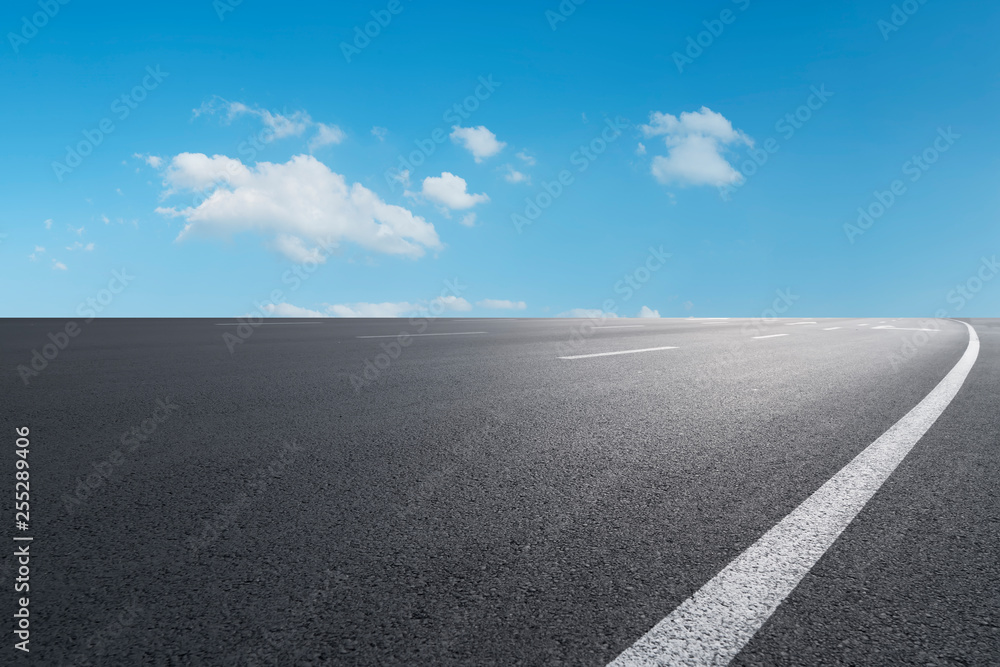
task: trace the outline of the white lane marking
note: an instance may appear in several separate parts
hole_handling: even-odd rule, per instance
[[[593,328],[595,329],[611,329],[634,328],[644,328],[646,325],[616,325],[612,326],[599,326]]]
[[[728,320],[732,318],[719,317],[713,318],[709,317],[699,318],[695,318],[691,317],[686,319],[694,321],[709,320]]]
[[[485,334],[489,332],[479,331],[475,331],[471,332],[453,332],[431,333],[410,334],[404,333],[388,335],[367,335],[357,336],[355,337],[361,339],[382,338],[396,338],[402,336],[416,337],[419,336],[437,336],[460,335]]]
[[[754,339],[765,339],[779,337],[789,336],[791,334],[773,334],[771,335],[755,336]]]
[[[813,321],[803,321],[805,322],[786,323],[786,326],[793,326],[809,324],[817,324],[817,322]]]
[[[863,324],[859,324],[856,326],[863,327],[870,326],[870,323],[861,323]]]
[[[886,325],[884,326],[877,326],[873,327],[873,330],[892,330],[915,331],[940,332],[940,329],[915,328],[897,327],[890,325]]]
[[[259,322],[255,323],[247,322],[235,322],[215,323],[216,326],[237,326],[246,324],[250,326],[269,325],[284,325],[307,324],[320,324],[323,322],[315,321],[297,321],[293,322]]]
[[[824,328],[823,330],[826,331],[838,330],[842,328],[842,327],[837,326],[835,327]]]
[[[558,357],[559,359],[570,360],[599,357],[622,355],[657,351],[679,349],[676,347],[662,347],[639,349],[609,352],[590,354]]]
[[[650,667],[662,665],[726,665],[738,654],[851,522],[953,400],[976,362],[980,346],[974,327],[967,324],[970,342],[962,358],[925,398],[787,516],[634,644],[609,663],[609,667]]]

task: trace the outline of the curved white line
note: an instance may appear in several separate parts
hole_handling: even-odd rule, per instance
[[[917,405],[787,516],[652,629],[610,663],[610,667],[650,667],[668,665],[726,665],[738,654],[851,522],[956,396],[970,372],[979,354],[979,339],[972,325],[962,322],[969,330],[969,343],[964,355],[938,385]]]

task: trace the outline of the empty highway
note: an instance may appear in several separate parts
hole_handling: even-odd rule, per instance
[[[832,319],[529,320],[501,319],[266,320],[261,324],[219,319],[80,320],[78,334],[62,339],[67,320],[0,320],[0,361],[7,471],[13,471],[15,427],[31,428],[32,651],[23,664],[110,665],[603,665],[1000,664],[1000,320]],[[9,553],[2,562],[6,580],[13,581],[16,562]]]

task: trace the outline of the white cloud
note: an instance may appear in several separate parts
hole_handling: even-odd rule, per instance
[[[47,219],[44,221],[44,225],[46,229],[51,229],[53,223],[53,219]]]
[[[61,262],[53,259],[52,270],[59,270],[64,271],[69,270],[67,266]]]
[[[220,155],[211,157],[198,153],[182,153],[173,158],[164,172],[167,194],[180,190],[203,190],[219,185],[199,206],[183,208],[161,207],[156,211],[166,216],[183,218],[187,223],[177,238],[182,239],[201,234],[230,234],[251,231],[274,236],[276,245],[295,262],[321,245],[348,241],[377,252],[414,257],[422,256],[427,249],[438,250],[442,245],[432,224],[403,207],[385,203],[372,191],[357,183],[349,185],[345,178],[311,156],[298,154],[285,163],[259,162],[251,168],[235,159]]]
[[[683,305],[684,309],[689,311],[693,309],[694,305],[692,301],[685,301]]]
[[[73,251],[77,250],[90,251],[94,250],[95,244],[91,242],[84,244],[78,241],[71,245],[66,247],[67,250]]]
[[[516,156],[523,161],[529,166],[534,166],[536,163],[536,159],[524,150],[523,150],[516,153]]]
[[[35,246],[34,252],[28,255],[28,258],[32,261],[37,261],[39,255],[45,253],[45,248],[41,246]]]
[[[263,310],[273,317],[288,317],[315,318],[330,317],[321,312],[300,307],[287,303],[283,303],[273,304],[269,303],[262,306]]]
[[[337,126],[329,125],[322,123],[317,123],[317,134],[310,140],[308,146],[311,151],[329,145],[339,144],[346,138],[346,134]]]
[[[457,296],[450,295],[448,296],[443,296],[433,299],[430,306],[432,314],[437,309],[433,307],[437,305],[444,310],[449,311],[467,312],[472,309],[472,305],[465,299]]]
[[[496,135],[484,126],[466,128],[456,125],[450,135],[452,141],[462,144],[473,156],[477,163],[500,152],[507,144],[496,140]]]
[[[492,299],[485,299],[476,303],[476,305],[487,309],[510,310],[523,310],[527,307],[525,301],[498,300]]]
[[[636,155],[645,155],[647,151],[646,147],[643,143],[639,142],[635,151]]]
[[[133,157],[144,161],[148,165],[155,169],[159,169],[163,163],[162,157],[148,154],[134,153]]]
[[[618,318],[617,314],[610,312],[605,312],[599,309],[583,309],[577,308],[557,314],[556,317],[561,318],[574,318],[597,319],[605,319]]]
[[[468,227],[472,227],[475,226],[477,218],[476,214],[472,212],[466,214],[461,218],[460,223],[461,224]]]
[[[68,230],[74,232],[79,236],[83,236],[82,235],[84,231],[86,227],[82,226],[79,228],[74,228],[71,226],[67,225]]]
[[[467,184],[464,179],[449,172],[443,172],[440,177],[428,177],[423,181],[422,194],[428,199],[454,210],[468,209],[479,203],[489,201],[489,197],[485,193],[477,194],[471,194],[467,192]]]
[[[658,181],[665,184],[720,186],[740,182],[742,175],[732,167],[722,153],[729,148],[740,144],[753,145],[752,139],[732,127],[731,121],[703,106],[698,112],[682,112],[679,117],[659,112],[650,113],[650,124],[639,126],[646,137],[662,136],[668,151],[667,156],[654,156],[652,163],[651,172]]]
[[[225,113],[227,124],[240,116],[251,116],[257,118],[267,130],[267,135],[261,138],[264,143],[293,136],[302,136],[307,130],[316,129],[316,133],[309,142],[310,150],[328,145],[341,143],[347,135],[337,126],[314,121],[308,112],[299,110],[286,115],[238,102],[229,101],[217,96],[193,111],[195,117],[205,114]],[[157,169],[158,165],[150,165]]]
[[[525,182],[526,183],[530,183],[530,178],[525,174],[516,170],[511,164],[504,165],[508,172],[503,176],[507,182],[513,184]]]
[[[308,248],[303,240],[299,237],[285,234],[281,234],[274,239],[273,244],[273,248],[288,258],[297,263],[302,264],[309,262],[320,264],[325,263],[326,257],[322,248],[318,247]]]
[[[335,304],[328,306],[328,312],[337,317],[374,318],[390,318],[416,315],[439,314],[449,311],[464,312],[472,309],[472,305],[463,298],[455,296],[442,296],[427,302],[412,303],[408,302],[396,302]]]
[[[641,318],[657,319],[661,318],[660,313],[656,310],[651,309],[647,306],[643,306],[636,317]]]
[[[384,127],[374,126],[371,130],[371,134],[375,137],[380,141],[384,141],[388,133],[388,129]]]

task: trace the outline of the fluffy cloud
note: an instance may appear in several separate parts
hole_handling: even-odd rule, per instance
[[[654,156],[652,163],[651,172],[658,181],[665,184],[722,186],[739,182],[742,177],[729,163],[722,153],[741,144],[753,145],[752,140],[743,133],[734,129],[730,121],[705,106],[698,111],[681,113],[679,117],[659,112],[652,112],[649,124],[639,126],[646,137],[663,137],[668,151],[666,156]]]
[[[441,296],[429,302],[416,303],[400,302],[333,304],[328,307],[328,312],[337,317],[368,318],[391,318],[425,314],[431,308],[439,312],[452,311],[464,312],[472,309],[471,304],[463,298],[455,296]]]
[[[156,209],[160,214],[184,219],[186,224],[178,236],[178,240],[197,235],[225,235],[251,231],[274,236],[274,246],[296,262],[321,247],[348,241],[377,252],[414,257],[422,256],[427,249],[438,250],[442,245],[433,225],[405,208],[385,203],[373,192],[359,184],[348,185],[345,178],[311,156],[298,154],[285,163],[260,162],[250,168],[237,159],[219,155],[210,157],[199,153],[183,153],[172,158],[163,173],[167,194],[183,190],[206,191],[215,186],[215,190],[200,204],[184,208],[162,207]]]
[[[461,224],[468,227],[471,227],[475,226],[477,218],[476,213],[471,213],[466,214],[461,218],[460,223]]]
[[[224,113],[227,124],[240,116],[249,116],[257,118],[265,127],[267,134],[261,139],[265,142],[295,136],[301,136],[308,130],[315,128],[316,132],[309,144],[311,149],[342,142],[346,135],[338,126],[315,122],[307,112],[300,110],[286,115],[238,102],[232,102],[220,97],[214,97],[193,112],[195,117],[205,114]],[[158,165],[151,165],[156,169]]]
[[[54,259],[53,258],[52,270],[58,270],[65,271],[69,268],[63,263]]]
[[[81,242],[77,241],[71,245],[66,247],[66,249],[72,251],[76,250],[91,251],[95,249],[95,244],[92,242],[85,244]]]
[[[489,299],[485,299],[478,302],[476,305],[487,309],[510,310],[522,310],[526,309],[526,303],[523,301],[499,300]]]
[[[469,209],[479,203],[489,201],[489,197],[485,193],[477,194],[471,194],[467,192],[467,184],[464,179],[449,172],[443,172],[440,177],[427,177],[423,182],[422,192],[423,196],[430,200],[455,210]]]
[[[525,182],[526,183],[530,183],[530,178],[525,174],[516,170],[512,165],[509,164],[505,165],[507,172],[504,177],[507,182],[513,184]]]
[[[44,225],[46,229],[51,229],[53,223],[53,219],[47,219],[44,221]]]
[[[596,319],[601,319],[618,318],[617,314],[610,312],[605,312],[599,309],[583,309],[577,308],[557,314],[556,317],[561,318],[573,318]]]
[[[37,261],[39,255],[46,252],[45,248],[41,246],[35,246],[34,252],[27,256],[32,261]]]
[[[534,166],[536,163],[536,159],[524,150],[523,150],[516,153],[516,156],[523,161],[529,166]]]
[[[376,137],[380,142],[385,140],[388,133],[388,129],[384,127],[374,126],[371,130],[372,136]]]
[[[286,303],[270,304],[262,305],[263,310],[273,317],[290,317],[313,318],[328,317],[330,316],[321,312],[300,307]]]
[[[638,318],[658,319],[661,317],[659,311],[651,309],[647,306],[643,306],[636,317],[640,317]]]
[[[505,147],[507,143],[497,141],[496,135],[484,126],[466,128],[456,125],[452,129],[450,136],[453,142],[460,143],[471,153],[477,163],[500,152]]]

